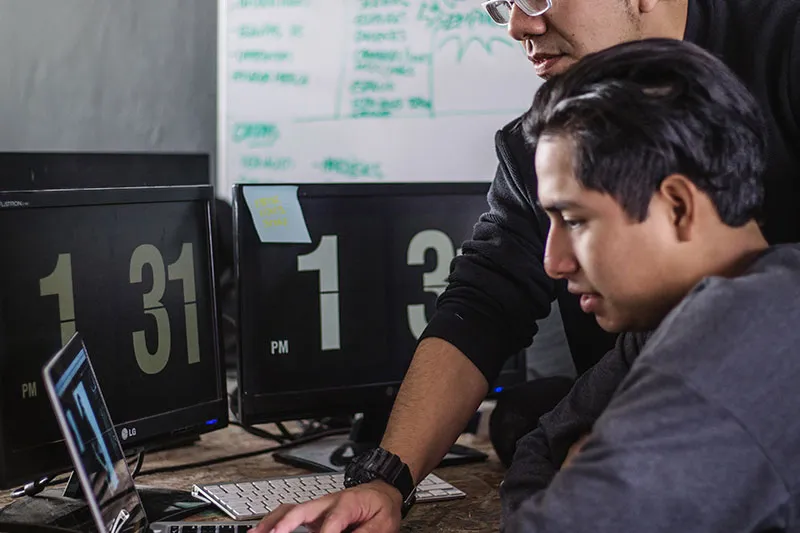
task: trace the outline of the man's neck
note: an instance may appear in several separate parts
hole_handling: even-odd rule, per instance
[[[706,272],[706,276],[711,275],[726,277],[735,277],[744,273],[761,254],[769,248],[768,244],[756,222],[752,221],[739,228],[726,228],[710,242],[718,243],[711,246],[707,246],[701,260],[704,264],[703,268]]]
[[[690,0],[662,0],[655,5],[652,11],[643,14],[641,18],[641,28],[642,38],[667,38],[681,40],[684,38],[688,17],[688,4]]]
[[[708,234],[685,252],[681,266],[683,274],[680,278],[676,278],[675,287],[671,300],[665,301],[662,318],[681,302],[690,291],[703,279],[714,276],[729,278],[734,278],[745,273],[758,258],[768,249],[769,245],[755,222],[751,222],[740,228],[722,227],[712,235]],[[655,330],[656,325],[650,326]]]

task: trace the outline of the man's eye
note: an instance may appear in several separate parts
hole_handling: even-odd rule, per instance
[[[564,219],[564,225],[570,229],[576,229],[580,227],[584,224],[584,220],[570,219]]]

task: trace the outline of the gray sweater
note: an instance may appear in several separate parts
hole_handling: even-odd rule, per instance
[[[504,525],[506,532],[719,532],[800,531],[798,491],[800,482],[800,244],[772,247],[736,279],[709,278],[700,283],[664,320],[648,340],[646,335],[623,335],[614,350],[578,382],[574,391],[549,415],[542,418],[539,428],[519,441],[515,459],[501,490],[504,507]],[[569,467],[559,470],[571,442],[590,430],[592,435]]]

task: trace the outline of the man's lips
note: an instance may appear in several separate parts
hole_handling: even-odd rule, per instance
[[[529,54],[528,59],[534,64],[537,74],[541,76],[544,75],[554,67],[564,56],[563,54],[549,54],[539,53],[537,54]]]
[[[564,54],[556,53],[533,53],[532,51],[527,54],[529,60],[535,64],[541,63],[554,58],[560,57]]]
[[[602,297],[599,293],[589,291],[575,287],[568,287],[568,292],[579,296],[581,309],[586,313],[593,313],[596,309],[599,302]]]
[[[601,297],[595,293],[585,293],[580,295],[580,306],[584,313],[594,313]]]

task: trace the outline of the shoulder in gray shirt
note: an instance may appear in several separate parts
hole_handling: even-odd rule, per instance
[[[770,247],[743,276],[732,279],[710,278],[700,283],[665,319],[649,339],[592,429],[592,435],[570,465],[556,473],[548,487],[533,494],[506,518],[506,532],[717,532],[798,531],[798,486],[800,482],[800,245]]]

